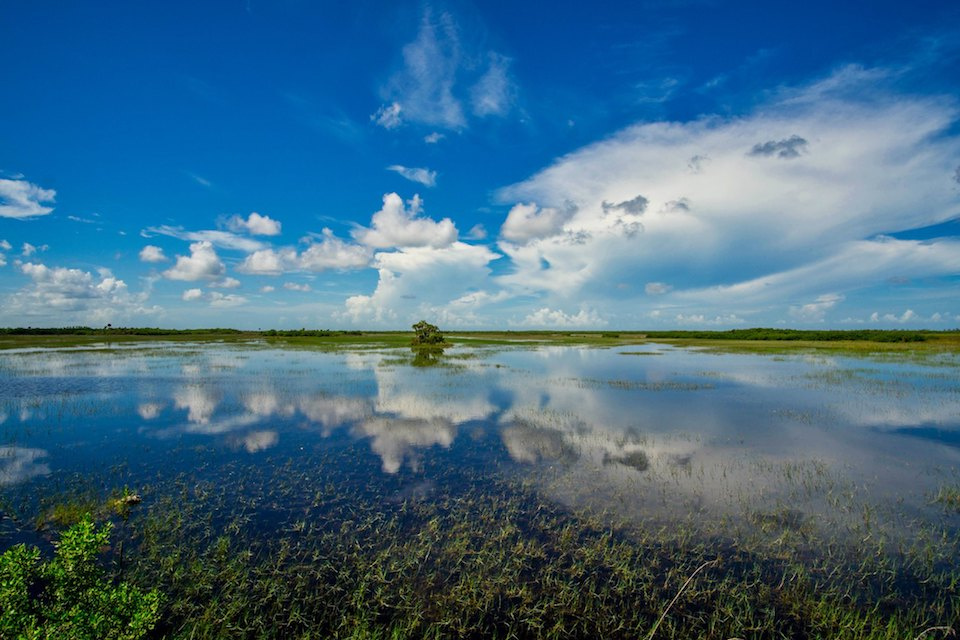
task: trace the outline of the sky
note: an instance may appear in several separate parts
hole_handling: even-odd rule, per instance
[[[953,329],[960,326],[960,4],[947,0],[777,3],[649,0],[626,2],[308,2],[303,0],[109,1],[0,1],[0,326],[117,326],[275,328],[404,329],[423,318],[445,329],[722,329],[744,327]]]

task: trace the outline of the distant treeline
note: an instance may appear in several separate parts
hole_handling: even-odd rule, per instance
[[[359,336],[364,334],[359,331],[343,331],[306,329],[288,330],[246,331],[229,328],[173,329],[134,327],[112,327],[94,328],[83,326],[73,327],[35,328],[34,327],[0,328],[0,335],[105,335],[162,336],[191,335],[260,335],[270,337],[323,337],[349,335]]]
[[[644,332],[648,338],[679,339],[737,340],[770,341],[860,341],[883,342],[922,342],[927,339],[925,334],[930,332],[902,330],[875,330],[871,329],[855,330],[806,330],[763,328],[752,328],[723,331],[656,331]]]
[[[0,335],[101,335],[107,333],[114,335],[140,335],[147,336],[213,334],[234,335],[246,333],[236,329],[222,328],[188,329],[169,329],[142,327],[133,328],[115,327],[94,328],[83,326],[59,327],[36,328],[32,327],[0,328]]]

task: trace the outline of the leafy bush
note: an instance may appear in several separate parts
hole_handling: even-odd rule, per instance
[[[112,525],[106,522],[98,531],[88,517],[63,533],[56,547],[55,558],[43,563],[38,549],[21,544],[10,548],[0,556],[0,638],[60,638],[132,640],[142,638],[155,626],[159,616],[160,594],[155,589],[145,593],[126,583],[112,584],[97,563],[100,550],[108,544]]]
[[[437,326],[430,324],[422,320],[412,326],[415,333],[412,344],[417,345],[435,345],[445,343],[444,337]]]

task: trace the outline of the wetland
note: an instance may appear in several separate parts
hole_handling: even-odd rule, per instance
[[[50,347],[8,343],[0,355],[0,551],[35,548],[48,560],[78,526],[100,541],[96,562],[105,582],[146,595],[151,614],[115,637],[570,638],[946,638],[957,630],[960,606],[960,352],[911,343],[738,348],[728,342],[658,341],[608,334],[579,338],[452,336],[448,346],[425,353],[388,336],[362,336],[325,342],[312,336],[106,340],[100,335]],[[45,628],[39,608],[31,624]]]

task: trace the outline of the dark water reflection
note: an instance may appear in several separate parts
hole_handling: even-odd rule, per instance
[[[315,447],[362,445],[379,460],[379,471],[368,472],[370,485],[390,481],[388,499],[428,499],[437,486],[430,469],[470,461],[494,472],[524,479],[557,503],[642,522],[696,521],[724,526],[733,521],[802,523],[854,533],[867,508],[874,528],[891,535],[908,535],[920,523],[937,520],[956,526],[930,498],[946,483],[957,483],[960,466],[960,362],[950,355],[933,362],[804,354],[787,356],[716,354],[652,345],[615,349],[563,347],[457,348],[426,356],[404,349],[321,351],[272,349],[265,346],[154,344],[150,347],[6,351],[0,357],[0,493],[35,496],[76,476],[121,466],[134,486],[173,473],[214,474],[221,465],[262,465],[296,461]]]

